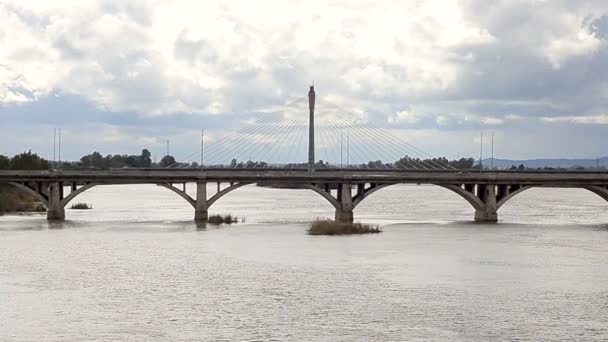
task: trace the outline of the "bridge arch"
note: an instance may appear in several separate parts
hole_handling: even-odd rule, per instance
[[[196,199],[191,196],[183,190],[169,183],[156,183],[155,185],[165,188],[178,195],[197,210],[201,207],[205,211],[220,199],[233,191],[245,186],[252,184],[251,182],[244,182],[240,183],[234,183],[216,193],[208,199],[204,203],[198,204]],[[59,202],[59,206],[64,209],[68,204],[78,196],[94,187],[104,185],[97,183],[89,183],[73,191],[61,200]],[[304,187],[313,191],[319,194],[329,202],[335,208],[340,208],[340,203],[328,193],[317,186],[312,184],[304,184]],[[13,185],[35,196],[48,208],[49,202],[47,199],[33,189],[25,185],[18,183],[10,183]],[[153,183],[148,184],[153,186]]]
[[[220,191],[215,194],[209,199],[207,201],[207,207],[209,207],[222,197],[231,192],[244,186],[252,184],[253,183],[246,182],[242,182],[244,183],[236,183],[232,184],[228,187]]]
[[[453,185],[433,184],[439,187],[447,189],[457,194],[464,199],[476,210],[482,210],[485,204],[476,196],[472,193],[468,191],[457,185]],[[397,183],[393,184],[382,184],[375,186],[371,187],[360,194],[355,195],[353,198],[353,208],[356,208],[362,202],[367,198],[376,192],[385,188],[396,185],[404,184],[406,183]]]
[[[372,185],[371,184],[369,188],[365,189],[365,185],[364,183],[362,191],[358,192],[353,198],[353,209],[354,209],[364,200],[370,196],[374,193],[380,190],[385,188],[397,184],[388,184]]]
[[[69,202],[82,193],[99,184],[88,183],[90,184],[86,184],[79,188],[69,193],[68,196],[64,197],[60,202],[60,206],[65,208]]]
[[[94,187],[101,186],[105,184],[95,183],[88,183],[75,190],[71,192],[60,201],[60,206],[65,208],[68,204],[78,196]],[[193,199],[187,194],[181,190],[169,184],[165,183],[161,183],[155,184],[152,183],[144,185],[155,185],[160,186],[169,190],[175,193],[184,199],[190,204],[195,207],[195,200]],[[121,185],[119,184],[106,184],[109,185]]]
[[[175,193],[181,197],[185,200],[194,208],[196,208],[196,200],[194,199],[184,191],[177,188],[170,184],[166,183],[158,183],[156,185],[167,189]]]
[[[587,186],[589,187],[585,187],[585,189],[594,193],[602,198],[607,201],[608,201],[608,186],[603,187],[601,186]]]
[[[515,191],[511,193],[497,202],[497,209],[499,209],[507,202],[514,197],[522,193],[523,192],[533,188],[540,188],[563,189],[580,189],[589,191],[597,195],[601,198],[608,202],[608,187],[602,186],[583,186],[577,187],[579,186],[567,187],[547,187],[531,185],[526,185]]]
[[[318,187],[317,185],[313,184],[303,184],[304,188],[309,189],[320,195],[325,199],[337,210],[341,208],[341,203],[328,192]]]
[[[469,204],[471,204],[476,211],[484,209],[485,205],[481,200],[481,199],[476,196],[471,192],[464,189],[458,185],[447,185],[437,184],[438,186],[449,190],[457,194],[461,197],[465,199]]]
[[[518,195],[523,192],[533,188],[534,186],[529,185],[527,186],[523,186],[515,191],[511,192],[507,195],[504,197],[500,198],[497,202],[497,210],[501,208],[504,204],[514,197]]]

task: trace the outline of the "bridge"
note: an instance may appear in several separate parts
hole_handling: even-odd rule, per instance
[[[68,203],[85,191],[94,187],[112,184],[157,184],[179,195],[193,207],[195,221],[207,221],[209,208],[225,195],[246,185],[259,183],[295,186],[313,191],[326,200],[335,210],[335,220],[345,222],[353,222],[355,208],[372,194],[386,187],[397,184],[430,184],[442,187],[459,195],[473,207],[475,222],[497,222],[499,209],[510,199],[526,190],[536,187],[583,188],[608,201],[608,173],[584,172],[503,172],[457,171],[363,170],[327,170],[311,172],[304,170],[257,170],[219,169],[215,170],[124,170],[98,171],[0,171],[0,183],[8,183],[33,195],[48,208],[47,215],[48,220],[65,220],[65,208]],[[186,190],[188,184],[196,184],[196,197],[190,196]],[[207,183],[217,184],[217,191],[211,195],[207,193]]]
[[[250,184],[268,184],[309,189],[324,198],[335,210],[335,221],[353,222],[355,208],[372,194],[386,187],[397,184],[430,184],[442,187],[459,195],[473,207],[475,220],[481,222],[497,222],[499,209],[514,196],[535,187],[580,188],[588,190],[608,201],[608,172],[558,171],[542,172],[479,170],[457,170],[444,161],[430,158],[426,153],[395,136],[380,130],[334,105],[318,108],[314,88],[310,86],[305,111],[301,101],[296,101],[283,111],[269,115],[262,120],[216,142],[213,148],[205,150],[202,139],[200,151],[188,157],[199,160],[201,164],[177,163],[164,169],[154,169],[14,171],[0,171],[0,183],[10,184],[36,197],[47,209],[47,220],[65,220],[65,206],[82,193],[94,187],[113,184],[154,184],[165,188],[180,196],[193,207],[195,221],[207,221],[210,207],[228,193]],[[296,162],[305,154],[300,151],[302,137],[298,137],[298,131],[308,137],[307,162]],[[235,156],[249,155],[248,163],[237,167]],[[194,198],[186,191],[188,184],[196,184],[196,194]],[[214,194],[208,194],[208,183],[217,184]],[[332,163],[317,161],[317,151]],[[379,157],[396,162],[390,163],[378,161],[366,163]],[[287,163],[290,153],[295,153],[296,158]]]

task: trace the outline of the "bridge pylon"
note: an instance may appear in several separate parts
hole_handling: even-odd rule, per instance
[[[308,158],[308,171],[312,173],[315,169],[315,144],[314,115],[316,95],[314,88],[314,85],[311,85],[308,93],[309,105],[309,135]]]

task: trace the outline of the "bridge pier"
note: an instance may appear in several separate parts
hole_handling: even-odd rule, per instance
[[[197,182],[196,198],[195,205],[195,213],[194,220],[197,222],[206,222],[208,219],[208,213],[207,190],[207,182]]]
[[[475,214],[474,218],[476,222],[498,222],[498,218],[497,209],[498,211],[497,201],[496,186],[492,184],[484,185],[486,184],[478,184],[477,195],[483,204],[481,208],[476,208]]]
[[[474,220],[477,222],[482,222],[493,223],[498,222],[498,218],[497,211],[476,210],[475,213]]]
[[[336,210],[335,215],[335,222],[352,223],[354,220],[354,215],[352,210]]]
[[[47,220],[54,221],[60,221],[65,220],[65,209],[62,202],[63,188],[61,182],[53,182],[49,184],[48,197]]]
[[[354,220],[352,194],[351,188],[352,188],[351,184],[339,184],[337,197],[339,205],[336,209],[335,214],[335,221],[338,222],[352,223]]]

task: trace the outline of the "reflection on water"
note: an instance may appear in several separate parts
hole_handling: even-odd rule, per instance
[[[91,189],[77,199],[94,205],[92,211],[67,211],[67,222],[49,223],[40,215],[0,216],[0,341],[154,340],[287,340],[310,341],[432,340],[608,340],[608,267],[608,203],[582,190],[539,189],[520,194],[498,212],[503,222],[495,226],[470,222],[474,212],[464,200],[444,189],[428,186],[392,186],[373,195],[354,212],[359,220],[383,224],[384,233],[375,236],[327,237],[305,235],[306,223],[317,217],[333,217],[331,207],[312,191],[262,189],[251,186],[234,191],[213,206],[211,213],[230,213],[247,219],[247,223],[220,228],[192,223],[193,209],[174,193],[154,186],[110,186]]]

